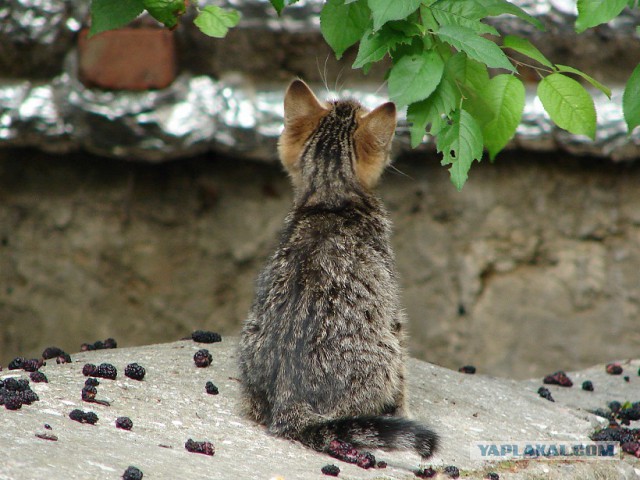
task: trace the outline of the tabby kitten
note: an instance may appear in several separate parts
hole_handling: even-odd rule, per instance
[[[328,451],[331,440],[338,439],[360,447],[389,449],[412,448],[424,458],[431,456],[438,443],[438,436],[426,427],[402,417],[405,412],[403,313],[400,305],[393,253],[390,246],[390,223],[381,201],[370,192],[389,161],[389,152],[396,125],[396,111],[393,103],[386,103],[370,112],[352,99],[321,103],[302,80],[294,80],[289,87],[284,98],[285,126],[279,142],[280,157],[291,178],[295,191],[293,208],[286,218],[279,246],[258,278],[255,300],[243,328],[240,345],[240,363],[242,390],[247,416],[268,427],[272,434],[295,440],[318,451]]]

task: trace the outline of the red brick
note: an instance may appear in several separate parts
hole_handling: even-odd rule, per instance
[[[116,30],[104,32],[89,38],[87,29],[80,32],[78,44],[79,58],[79,75],[82,82],[87,86],[118,90],[142,90],[166,88],[176,77],[176,51],[173,32],[159,28],[124,28]]]

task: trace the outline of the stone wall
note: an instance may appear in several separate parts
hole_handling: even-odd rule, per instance
[[[410,326],[412,355],[452,368],[474,363],[480,372],[521,378],[639,355],[640,346],[640,189],[640,167],[597,161],[511,152],[492,165],[487,162],[473,167],[468,185],[458,194],[435,157],[414,157],[395,162],[399,171],[388,170],[380,190],[395,223],[394,242]],[[199,328],[235,334],[251,303],[254,278],[273,246],[291,197],[287,179],[278,167],[210,156],[160,165],[121,162],[79,154],[63,157],[25,150],[0,150],[0,365],[19,355],[39,355],[43,348],[54,344],[73,353],[82,343],[114,336],[122,346],[178,339]]]

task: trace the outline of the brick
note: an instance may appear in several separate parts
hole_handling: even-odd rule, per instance
[[[173,32],[159,28],[145,28],[125,28],[101,33],[90,38],[86,29],[80,32],[78,43],[80,79],[86,86],[117,90],[141,90],[166,88],[176,77],[176,51]]]

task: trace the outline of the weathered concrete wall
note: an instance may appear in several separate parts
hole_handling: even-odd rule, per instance
[[[595,161],[513,154],[501,157],[496,164],[474,165],[469,183],[458,194],[435,157],[406,159],[395,165],[408,176],[389,170],[380,189],[396,226],[394,240],[410,325],[412,353],[417,357],[454,368],[472,362],[483,372],[523,378],[559,369],[573,369],[618,358],[637,356],[640,345],[640,168]],[[224,159],[202,158],[154,166],[120,162],[78,155],[62,158],[33,151],[0,151],[0,365],[18,355],[38,355],[46,345],[56,345],[73,352],[82,343],[114,336],[122,346],[178,339],[197,327],[235,333],[250,304],[254,278],[274,244],[292,195],[287,180],[278,167]]]

